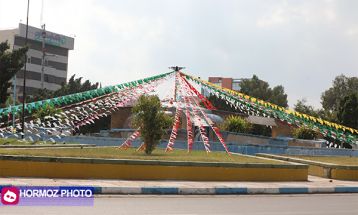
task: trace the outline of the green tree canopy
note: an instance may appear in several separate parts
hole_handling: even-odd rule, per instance
[[[358,77],[347,77],[343,75],[340,75],[335,78],[333,82],[333,86],[329,88],[329,89],[322,93],[321,100],[322,107],[327,111],[331,112],[332,114],[337,115],[338,110],[339,110],[341,99],[342,98],[353,93],[357,93],[358,91]]]
[[[75,75],[76,74],[72,75],[68,82],[68,83],[63,84],[62,87],[58,90],[54,92],[54,96],[56,97],[61,96],[82,92],[98,88],[99,84],[98,82],[93,84],[88,80],[87,80],[82,83],[82,77],[76,78],[75,79]]]
[[[19,70],[24,66],[26,53],[28,49],[27,47],[22,48],[15,50],[10,51],[8,50],[10,47],[7,41],[5,42],[0,43],[0,107],[4,107],[8,96],[8,92],[6,91],[10,88],[11,84],[10,81]]]
[[[97,82],[93,84],[88,80],[87,80],[82,83],[82,77],[76,78],[75,79],[75,75],[76,74],[72,75],[68,82],[69,83],[63,83],[60,89],[59,89],[55,91],[51,91],[46,89],[42,90],[42,89],[37,91],[32,97],[27,100],[30,101],[37,101],[55,97],[58,97],[67,95],[86,91],[94,89],[98,89],[99,83]]]
[[[280,85],[273,87],[275,88],[270,88],[270,87],[268,83],[264,81],[259,79],[258,76],[254,75],[251,79],[245,79],[240,82],[240,92],[241,92],[250,96],[258,98],[275,104],[283,107],[287,107],[288,105],[287,95],[284,91],[284,87]]]
[[[318,117],[318,118],[322,116],[320,114],[321,110],[316,109],[312,106],[307,104],[307,100],[305,99],[300,99],[302,100],[298,100],[296,104],[294,106],[294,110],[301,113],[307,114],[311,116]]]
[[[133,116],[132,121],[132,125],[140,130],[142,140],[144,141],[145,149],[146,154],[151,154],[162,137],[166,128],[168,127],[168,122],[172,119],[164,114],[158,96],[148,95],[141,95],[132,110]]]
[[[340,100],[340,103],[337,116],[339,122],[349,127],[353,128],[358,129],[358,92],[356,93],[350,93],[352,94],[346,96]]]

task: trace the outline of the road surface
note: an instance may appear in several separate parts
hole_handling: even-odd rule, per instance
[[[46,215],[57,214],[84,214],[88,215],[97,214],[103,215],[112,214],[128,214],[179,215],[188,215],[203,214],[207,215],[230,214],[265,215],[358,215],[358,194],[313,194],[311,195],[263,195],[219,196],[96,196],[94,207],[14,207],[4,206],[0,207],[0,214],[22,214],[35,215],[42,214]]]

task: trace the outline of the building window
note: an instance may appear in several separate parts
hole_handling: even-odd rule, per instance
[[[239,91],[240,89],[240,82],[233,82],[232,85],[232,89],[236,91]]]
[[[213,84],[220,86],[222,86],[221,80],[218,82],[213,82]]]

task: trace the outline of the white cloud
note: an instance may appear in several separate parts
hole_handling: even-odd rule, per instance
[[[307,24],[317,24],[330,23],[336,21],[337,16],[335,10],[335,1],[299,1],[299,3],[291,3],[294,2],[285,0],[283,1],[275,1],[280,3],[270,5],[267,10],[266,14],[258,18],[257,23],[257,27],[268,27],[280,25],[285,25],[299,23],[301,22]]]
[[[354,37],[358,36],[358,26],[353,26],[349,28],[345,31],[345,34],[350,37]]]

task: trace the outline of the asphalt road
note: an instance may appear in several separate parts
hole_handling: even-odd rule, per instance
[[[313,195],[259,195],[237,196],[100,196],[96,197],[94,207],[14,207],[4,206],[0,207],[0,214],[26,214],[31,215],[44,214],[48,215],[55,214],[84,214],[88,215],[97,214],[105,215],[110,214],[135,214],[176,215],[183,214],[187,215],[202,214],[208,215],[215,214],[236,214],[259,215],[320,215],[358,215],[358,194],[329,194],[325,195],[319,194]]]

